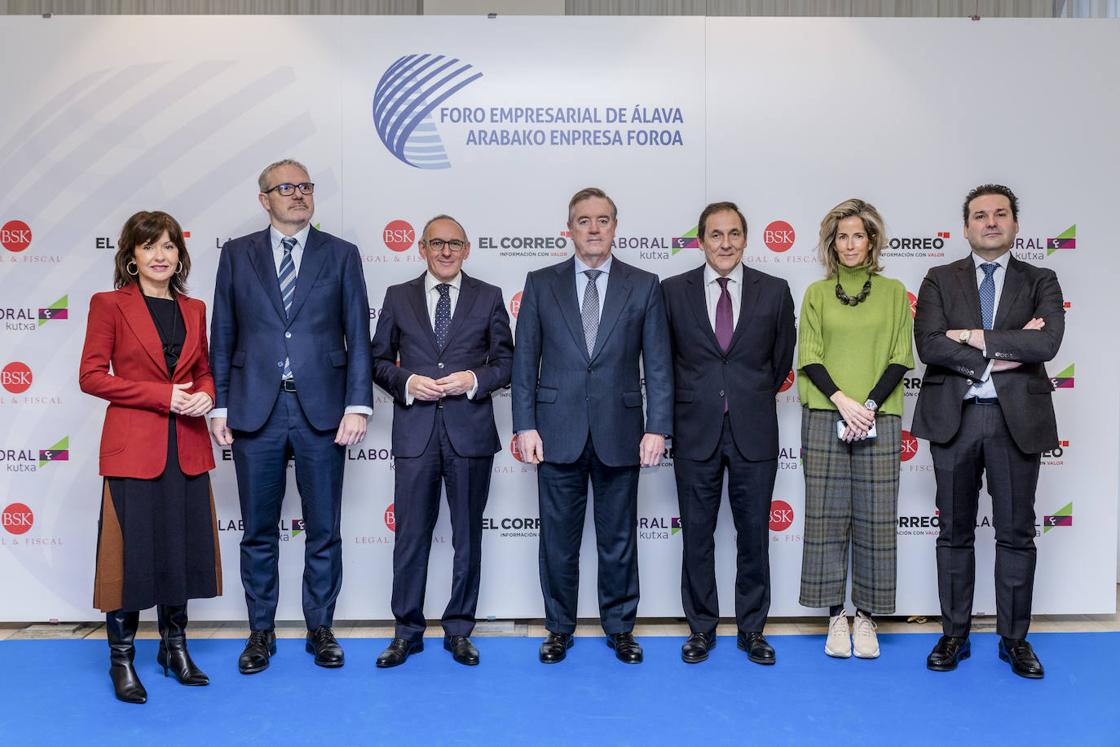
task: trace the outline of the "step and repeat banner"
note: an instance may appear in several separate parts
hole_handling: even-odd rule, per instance
[[[306,163],[317,186],[315,224],[361,247],[373,329],[386,287],[421,274],[416,233],[437,212],[457,216],[474,244],[465,270],[502,287],[514,325],[525,273],[573,254],[565,223],[568,197],[588,184],[604,188],[620,206],[615,256],[666,277],[700,265],[696,217],[709,200],[734,200],[751,221],[745,262],[789,281],[796,301],[823,272],[814,255],[819,219],[845,197],[863,197],[882,210],[891,236],[884,271],[916,294],[927,268],[965,256],[960,204],[969,187],[991,181],[1009,184],[1022,199],[1017,257],[1057,271],[1065,296],[1068,333],[1050,371],[1062,446],[1044,455],[1038,495],[1036,613],[1104,613],[1115,609],[1118,425],[1115,277],[1120,267],[1113,227],[1120,104],[1120,25],[1104,22],[673,18],[130,17],[45,18],[0,18],[0,175],[0,620],[95,619],[91,596],[100,491],[97,458],[104,402],[79,392],[77,374],[90,295],[111,287],[116,235],[135,210],[166,209],[189,231],[192,294],[210,303],[220,247],[227,239],[266,227],[255,180],[263,165],[287,156]],[[340,619],[388,619],[394,525],[390,397],[377,389],[368,438],[347,451],[343,522],[345,578],[337,614]],[[496,396],[497,423],[508,448],[497,455],[486,517],[480,617],[540,617],[536,473],[511,447],[509,391]],[[938,524],[929,445],[904,431],[898,525],[900,614],[937,613],[934,547]],[[778,398],[782,451],[770,519],[774,615],[817,614],[797,604],[804,527],[798,403],[793,373]],[[643,616],[678,616],[681,544],[670,446],[660,466],[643,470],[638,500]],[[238,564],[240,518],[231,454],[216,448],[215,486],[226,596],[191,604],[198,619],[244,619]],[[281,618],[298,619],[304,537],[293,473],[281,523]],[[438,617],[449,594],[452,539],[445,507],[437,525],[429,571],[428,616]],[[989,498],[983,496],[977,531],[977,613],[993,613],[993,531]],[[725,503],[718,530],[717,564],[724,615],[733,614],[734,530]],[[583,547],[580,613],[596,617],[594,535],[589,520]],[[904,379],[907,429],[921,384],[921,365]]]

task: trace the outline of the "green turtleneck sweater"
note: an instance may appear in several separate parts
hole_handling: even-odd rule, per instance
[[[841,304],[835,293],[836,277],[814,282],[806,289],[799,318],[798,390],[802,404],[812,409],[836,410],[835,406],[804,374],[804,366],[822,364],[840,390],[857,401],[863,401],[876,385],[888,365],[897,364],[913,369],[912,335],[913,319],[906,289],[901,282],[875,274],[872,278],[871,292],[857,307]],[[848,297],[859,295],[868,276],[866,268],[839,267],[841,285]],[[897,387],[878,408],[878,413],[902,416],[903,408],[903,388]]]

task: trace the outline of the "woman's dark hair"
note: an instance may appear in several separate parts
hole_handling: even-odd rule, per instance
[[[134,214],[127,220],[122,229],[117,244],[117,251],[115,256],[114,287],[118,289],[137,281],[137,274],[128,271],[129,264],[135,264],[134,257],[135,249],[157,241],[166,231],[170,240],[177,248],[179,266],[170,281],[170,289],[173,294],[184,294],[187,288],[186,281],[190,271],[190,259],[181,227],[171,215],[161,211],[142,211]]]

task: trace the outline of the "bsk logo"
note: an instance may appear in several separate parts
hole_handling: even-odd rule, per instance
[[[20,220],[10,220],[0,227],[0,243],[9,251],[15,253],[22,252],[28,248],[32,240],[32,233],[28,224]]]
[[[1073,511],[1071,502],[1057,511],[1052,515],[1045,515],[1043,521],[1043,534],[1047,533],[1053,529],[1059,527],[1068,527],[1073,526]]]
[[[912,459],[917,455],[919,448],[919,443],[917,438],[908,431],[904,429],[901,433],[901,443],[900,458],[903,463]]]
[[[0,515],[0,525],[9,533],[15,535],[22,535],[31,529],[34,523],[34,514],[26,504],[16,502],[7,506]]]
[[[386,247],[395,252],[403,252],[408,250],[415,242],[415,232],[411,224],[404,220],[398,219],[388,223],[383,230],[383,239]]]
[[[386,526],[390,531],[395,533],[395,514],[394,503],[390,503],[385,510],[383,517]]]
[[[781,532],[786,530],[792,525],[794,517],[794,511],[789,503],[780,499],[776,499],[771,502],[769,525],[770,530],[776,532]]]
[[[9,392],[15,394],[22,394],[30,388],[33,378],[31,370],[25,363],[15,361],[6,365],[0,372],[0,385]]]
[[[917,305],[918,301],[917,297],[909,291],[907,291],[907,296],[910,308],[912,314],[912,318],[916,318]]]
[[[793,245],[795,241],[795,233],[793,228],[788,222],[781,220],[776,220],[767,225],[763,233],[763,240],[766,246],[772,251],[780,253],[789,250]]]
[[[784,392],[791,388],[795,382],[796,377],[795,372],[792,368],[779,388],[779,393]]]
[[[451,165],[431,114],[433,110],[460,90],[482,76],[481,72],[471,73],[472,65],[463,63],[458,59],[426,53],[401,56],[383,74],[374,92],[372,111],[373,122],[383,144],[399,161],[419,169],[448,169]]]
[[[523,291],[518,291],[510,298],[509,307],[511,316],[516,320],[518,315],[523,294]]]

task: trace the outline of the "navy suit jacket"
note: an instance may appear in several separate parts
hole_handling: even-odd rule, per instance
[[[501,289],[462,273],[460,288],[445,347],[439,350],[428,311],[423,275],[411,281],[388,287],[372,342],[374,382],[395,398],[391,448],[394,456],[407,458],[421,455],[432,440],[438,402],[415,399],[410,407],[406,405],[406,381],[414,374],[437,379],[456,371],[472,370],[477,378],[477,389],[472,400],[462,395],[442,399],[444,426],[455,452],[464,457],[491,456],[501,450],[493,413],[492,392],[509,384],[512,370],[513,340]]]
[[[1058,446],[1057,426],[1052,400],[1053,385],[1043,365],[1057,355],[1065,332],[1063,294],[1054,271],[1022,262],[1011,256],[992,329],[983,331],[989,359],[1021,362],[1018,368],[991,374],[1006,424],[1018,448],[1025,453],[1040,453]],[[915,410],[911,430],[914,436],[936,443],[946,443],[955,436],[960,427],[965,393],[982,375],[989,362],[981,351],[949,339],[944,332],[949,329],[983,329],[975,264],[971,254],[958,261],[929,269],[919,292],[914,331],[918,355],[927,366]],[[1043,330],[1021,329],[1029,320],[1040,317],[1046,321]]]
[[[726,393],[731,431],[738,451],[746,460],[759,461],[778,458],[778,430],[775,396],[790,370],[796,338],[793,301],[786,281],[744,266],[739,317],[727,352],[721,350],[708,316],[703,266],[665,280],[662,284],[672,338],[674,358],[675,401],[674,406],[674,454],[693,461],[710,458],[718,446],[723,426],[724,397]]]
[[[665,311],[657,275],[628,265],[614,257],[609,275],[595,347],[589,357],[577,297],[574,258],[528,274],[517,319],[513,374],[513,431],[537,430],[542,438],[545,462],[573,463],[581,456],[590,433],[598,459],[610,466],[632,466],[640,463],[639,445],[644,432],[672,435],[672,361]],[[642,374],[639,359],[644,369],[647,409],[643,423]]]
[[[222,249],[216,280],[211,337],[211,366],[215,380],[218,408],[228,408],[227,425],[234,430],[254,431],[266,424],[279,393],[285,357],[289,358],[301,408],[316,430],[336,429],[347,406],[372,406],[368,299],[360,256],[357,246],[311,227],[300,265],[290,316],[285,316],[268,229],[260,232],[228,241]]]

